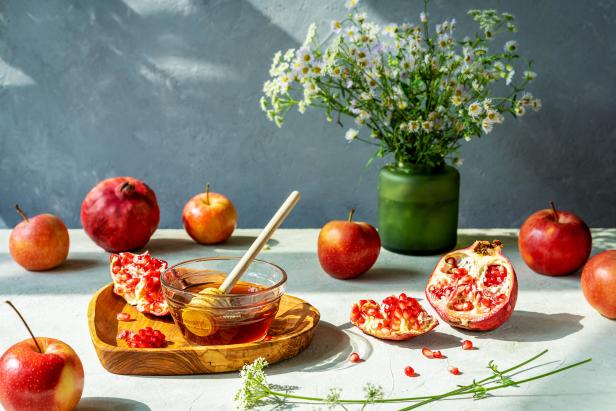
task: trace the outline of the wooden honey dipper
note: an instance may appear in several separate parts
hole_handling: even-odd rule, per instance
[[[182,315],[185,325],[194,333],[200,336],[207,336],[212,334],[216,331],[215,320],[207,317],[202,308],[208,307],[215,308],[223,308],[228,307],[228,302],[215,297],[226,294],[231,290],[248,268],[252,262],[267,243],[277,229],[287,217],[300,199],[300,193],[297,191],[293,191],[277,211],[252,244],[227,276],[222,284],[217,288],[205,288],[198,293],[199,297],[193,299],[189,304],[197,309],[188,308],[183,311]],[[200,324],[199,329],[194,329],[187,324],[196,321]]]

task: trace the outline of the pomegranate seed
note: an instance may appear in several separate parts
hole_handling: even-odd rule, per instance
[[[444,357],[440,351],[434,351],[433,353],[433,357],[439,359],[445,358]]]
[[[454,375],[459,375],[460,373],[459,369],[457,367],[449,366],[448,369],[449,372]]]
[[[360,362],[361,360],[361,359],[358,353],[354,352],[350,354],[349,359],[351,362],[356,363]]]
[[[471,350],[473,347],[473,343],[469,340],[464,340],[462,344],[462,348],[465,350]]]
[[[116,317],[118,321],[128,321],[132,318],[131,317],[129,313],[121,312],[122,313],[118,313]]]
[[[404,372],[406,376],[411,377],[415,376],[415,372],[413,368],[409,366],[407,366],[404,368]]]
[[[433,351],[426,347],[425,347],[423,348],[422,349],[422,354],[426,357],[431,359],[434,358],[434,354]]]

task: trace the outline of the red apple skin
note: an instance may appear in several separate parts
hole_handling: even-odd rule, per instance
[[[39,353],[32,339],[23,340],[9,348],[0,358],[0,404],[8,411],[36,410],[41,411],[66,411],[74,409],[81,398],[84,382],[84,371],[79,357],[71,347],[61,341],[52,338],[38,337],[37,340],[43,352]]]
[[[50,270],[60,265],[66,260],[69,250],[70,243],[68,230],[61,219],[51,214],[41,214],[22,221],[16,226],[11,233],[9,239],[9,246],[10,254],[16,262],[27,270],[34,271]]]
[[[318,239],[318,255],[319,261],[324,271],[334,278],[346,280],[358,277],[369,270],[374,264],[379,256],[381,244],[379,235],[376,229],[366,222],[336,220],[327,223],[321,230]]]
[[[585,265],[581,277],[581,284],[584,295],[589,304],[605,317],[612,319],[616,319],[616,250],[607,250],[592,257]]]
[[[237,222],[237,212],[232,202],[225,196],[221,194],[212,192],[197,194],[187,202],[183,209],[182,218],[185,230],[197,242],[203,244],[214,244],[226,241],[232,234],[235,229]]]
[[[569,274],[581,268],[587,260],[592,248],[592,240],[590,231],[586,224],[576,215],[567,211],[557,210],[557,220],[552,209],[545,209],[536,212],[527,218],[520,229],[518,243],[519,251],[526,264],[534,271],[538,273],[553,276],[559,276]]]

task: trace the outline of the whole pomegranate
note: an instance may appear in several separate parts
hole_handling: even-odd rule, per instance
[[[114,177],[99,182],[86,196],[81,206],[81,221],[85,231],[94,242],[108,252],[119,252],[139,249],[145,246],[158,226],[160,217],[160,213],[155,194],[144,182],[132,177]]]
[[[517,299],[518,287],[516,275],[512,265],[506,257],[501,253],[502,243],[496,239],[493,243],[486,241],[476,241],[468,248],[453,251],[447,254],[440,259],[428,281],[425,291],[427,299],[444,321],[453,326],[473,330],[493,330],[506,322],[512,313]]]
[[[584,295],[589,304],[605,317],[612,319],[616,319],[616,250],[606,250],[592,257],[586,264],[583,269],[581,277],[581,284]]]

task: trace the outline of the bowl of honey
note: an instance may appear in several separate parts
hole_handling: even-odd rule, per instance
[[[185,261],[170,267],[161,275],[161,285],[173,319],[187,342],[198,345],[221,345],[246,343],[264,340],[277,313],[281,298],[284,294],[287,276],[284,270],[276,265],[262,260],[253,260],[239,282],[226,295],[215,292],[238,262],[240,257],[213,257]]]

